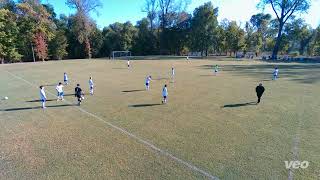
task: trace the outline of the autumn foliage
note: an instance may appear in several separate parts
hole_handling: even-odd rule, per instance
[[[37,56],[37,57],[43,61],[46,59],[47,59],[48,55],[48,47],[44,33],[41,32],[37,32],[35,35],[34,39],[35,49]]]

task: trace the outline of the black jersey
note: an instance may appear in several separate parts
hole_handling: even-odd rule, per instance
[[[80,87],[76,87],[75,90],[75,96],[77,97],[81,97],[82,95],[82,89]]]

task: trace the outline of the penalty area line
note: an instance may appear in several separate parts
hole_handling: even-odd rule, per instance
[[[187,167],[191,170],[200,174],[207,177],[207,178],[215,180],[219,180],[219,178],[215,176],[214,176],[207,172],[188,162],[179,158],[165,150],[159,148],[154,145],[146,140],[143,139],[129,132],[124,129],[104,120],[100,117],[92,113],[87,111],[84,109],[80,107],[75,107],[79,110],[84,113],[109,126],[136,140],[147,147],[165,156],[170,158],[176,162],[183,165]],[[29,81],[23,78],[8,71],[5,71],[9,74],[19,80],[23,81],[33,87],[36,87],[36,85]],[[55,97],[56,95],[48,91],[47,92]],[[72,102],[66,100],[65,102],[70,103]]]

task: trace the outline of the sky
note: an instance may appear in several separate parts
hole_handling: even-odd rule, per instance
[[[102,28],[116,22],[125,23],[123,22],[131,21],[134,25],[138,21],[145,17],[146,17],[146,13],[142,12],[142,8],[144,4],[145,0],[100,0],[104,6],[98,10],[100,14],[93,13],[92,17],[97,23],[99,28]],[[244,25],[246,21],[250,20],[251,16],[262,11],[255,6],[258,4],[259,0],[211,0],[213,4],[214,6],[219,8],[219,14],[218,18],[220,22],[222,19],[234,20]],[[320,0],[311,0],[312,5],[308,13],[300,16],[309,24],[315,29],[320,23]],[[49,3],[53,5],[56,13],[61,14],[69,15],[75,12],[65,5],[65,0],[43,0],[43,3]],[[191,14],[195,8],[201,5],[210,0],[191,0],[191,3],[186,10]],[[270,13],[275,17],[273,11],[272,13],[271,8],[266,8],[265,13]]]

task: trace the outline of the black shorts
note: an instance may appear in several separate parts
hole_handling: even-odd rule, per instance
[[[167,99],[167,96],[163,96],[164,99]]]
[[[149,83],[146,83],[146,86],[149,86]]]

